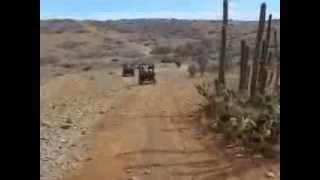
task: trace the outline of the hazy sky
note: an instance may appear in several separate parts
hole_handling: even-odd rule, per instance
[[[121,19],[144,18],[166,18],[189,19],[221,19],[222,5],[223,0],[40,0],[40,8],[41,19],[56,18],[90,19],[102,20],[111,19]],[[275,18],[280,18],[280,0],[229,0],[229,8],[230,18],[240,20],[256,20],[259,16],[259,7],[262,2],[266,2],[267,6],[267,14],[272,13]]]

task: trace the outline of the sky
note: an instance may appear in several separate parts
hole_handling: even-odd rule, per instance
[[[82,20],[86,19],[97,20],[108,20],[146,18],[165,18],[188,19],[205,19],[214,20],[222,18],[222,10],[223,0],[40,0],[40,19],[55,19],[66,18]],[[264,2],[267,4],[267,14],[272,14],[274,18],[280,18],[280,0],[229,0],[229,18],[235,20],[257,20],[259,17],[259,11],[261,3]]]

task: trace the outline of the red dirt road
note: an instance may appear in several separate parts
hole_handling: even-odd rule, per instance
[[[200,135],[199,123],[194,120],[193,116],[198,104],[200,103],[199,98],[190,80],[186,78],[186,74],[178,73],[171,74],[166,72],[160,72],[157,77],[159,83],[155,85],[138,86],[134,83],[116,99],[112,109],[105,114],[95,136],[95,145],[91,154],[92,160],[89,162],[83,163],[83,167],[78,171],[70,173],[65,179],[68,180],[124,180],[134,178],[141,180],[206,180],[213,179],[248,180],[271,179],[266,177],[265,172],[274,171],[276,175],[279,168],[279,162],[274,163],[266,160],[253,160],[249,158],[240,158],[228,157],[223,153],[223,149],[215,146],[215,137],[212,133],[205,135]],[[133,77],[132,82],[137,80]]]

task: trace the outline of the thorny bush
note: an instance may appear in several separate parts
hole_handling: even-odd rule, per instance
[[[207,63],[208,65],[208,60],[204,57],[200,57],[202,56],[199,57],[196,59],[199,67],[199,70],[202,77],[206,69]]]
[[[235,92],[226,88],[219,89],[220,93],[218,96],[216,92],[217,88],[212,88],[213,83],[203,82],[195,86],[199,94],[205,98],[208,102],[203,107],[203,109],[211,120],[210,126],[216,131],[221,132],[225,135],[228,140],[241,140],[245,146],[246,145],[253,147],[265,147],[265,145],[275,145],[279,143],[280,139],[280,106],[276,97],[267,96],[261,97],[253,103],[248,100],[244,103]]]
[[[194,77],[197,71],[197,69],[195,65],[194,64],[190,64],[188,67],[188,72],[190,76],[190,77]]]

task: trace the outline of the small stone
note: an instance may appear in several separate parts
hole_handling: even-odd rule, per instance
[[[92,67],[90,66],[85,66],[87,67],[83,67],[82,70],[84,71],[88,71],[92,69]]]
[[[236,157],[240,158],[245,156],[242,154],[236,154]]]
[[[266,175],[268,178],[275,178],[275,174],[272,172],[267,172]]]
[[[49,124],[45,122],[41,122],[41,126],[46,127],[48,127],[49,129],[50,125]]]
[[[72,121],[69,117],[66,121],[66,123],[71,124],[72,124]]]
[[[151,170],[149,169],[145,171],[144,172],[145,175],[150,175],[151,174]]]
[[[90,157],[84,160],[87,162],[88,162],[92,160],[92,158]]]
[[[81,160],[77,157],[73,157],[73,159],[77,162],[79,162]]]
[[[106,112],[103,111],[99,111],[99,114],[104,114]]]
[[[60,142],[65,143],[68,141],[64,139],[61,139]]]
[[[126,172],[126,173],[130,174],[132,172],[131,169],[127,169]]]
[[[81,135],[85,135],[86,133],[86,131],[82,131],[81,134]]]
[[[40,140],[47,141],[48,141],[48,139],[43,137],[41,137]]]
[[[134,176],[132,177],[131,177],[127,180],[138,180],[138,178]]]
[[[255,154],[253,157],[257,159],[262,159],[263,157],[263,155],[259,154]]]
[[[236,146],[234,144],[230,144],[225,147],[229,149],[231,148],[234,148]]]
[[[59,127],[62,129],[66,129],[64,130],[70,129],[71,126],[69,125],[63,125]]]
[[[200,140],[202,137],[202,135],[200,134],[196,134],[195,137],[196,139]]]

